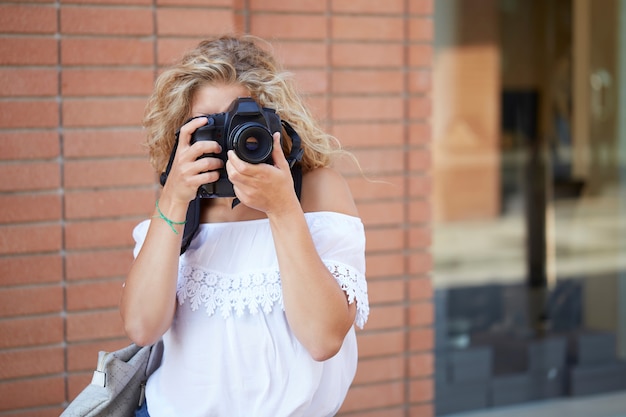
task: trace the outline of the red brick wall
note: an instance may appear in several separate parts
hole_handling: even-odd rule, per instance
[[[278,55],[295,74],[317,115],[357,156],[372,181],[361,178],[355,168],[345,169],[366,227],[368,275],[372,312],[365,330],[359,332],[361,365],[341,414],[347,416],[432,416],[433,343],[430,272],[430,107],[434,0],[300,0],[296,1],[274,0],[22,0],[0,5],[0,416],[58,416],[63,406],[88,383],[99,350],[115,349],[127,344],[117,309],[120,287],[132,258],[131,228],[151,213],[158,187],[141,144],[140,120],[157,71],[205,35],[226,32],[247,32],[273,40]]]

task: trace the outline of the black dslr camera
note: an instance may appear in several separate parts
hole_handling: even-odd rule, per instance
[[[223,150],[218,154],[205,154],[201,157],[217,157],[226,163],[228,150],[234,150],[237,156],[244,161],[254,164],[265,163],[272,164],[271,154],[273,149],[273,133],[282,130],[281,119],[273,109],[263,108],[250,97],[244,97],[235,99],[226,112],[207,115],[208,123],[200,127],[192,134],[190,144],[200,141],[217,141]],[[220,168],[219,173],[219,179],[215,182],[202,185],[198,191],[198,196],[202,198],[225,197],[235,196],[233,185],[229,180],[225,168]]]
[[[299,200],[301,196],[302,180],[302,168],[300,162],[304,153],[300,136],[286,120],[281,120],[274,110],[261,107],[251,97],[245,97],[234,100],[227,112],[200,116],[208,118],[208,123],[195,131],[191,136],[190,143],[212,140],[220,144],[222,151],[218,154],[205,154],[200,157],[218,157],[226,163],[228,150],[234,150],[238,157],[246,162],[255,164],[264,163],[272,164],[273,138],[273,133],[281,131],[281,145],[283,130],[291,140],[290,152],[286,157],[294,182],[294,189]],[[226,169],[222,167],[219,171],[219,178],[216,182],[204,184],[199,187],[196,197],[190,203],[187,211],[186,220],[181,247],[181,254],[185,252],[189,246],[198,229],[201,209],[200,198],[229,197],[235,197],[233,185],[228,179]],[[160,180],[161,185],[165,185],[174,160],[178,142],[179,132],[176,132],[176,139],[165,172],[161,173]],[[233,208],[239,201],[236,197],[233,203]]]

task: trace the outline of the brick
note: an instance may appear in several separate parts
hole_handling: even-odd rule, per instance
[[[233,13],[229,10],[202,8],[158,8],[156,13],[157,25],[157,31],[159,35],[164,36],[176,35],[177,36],[192,36],[205,37],[211,35],[219,35],[225,33],[230,33],[234,31],[234,24]]]
[[[409,152],[409,162],[408,171],[415,172],[426,172],[432,169],[432,165],[431,154],[430,150],[426,149],[415,149]]]
[[[55,7],[36,5],[0,5],[0,27],[4,33],[25,33],[52,34],[57,32],[57,11]]]
[[[37,407],[36,409],[28,411],[18,410],[11,412],[4,413],[2,417],[58,417],[65,409],[59,405],[53,406]]]
[[[152,90],[154,81],[154,71],[150,69],[125,70],[127,69],[81,69],[79,70],[67,69],[62,72],[62,94],[67,97],[86,96],[135,96],[142,95],[146,96],[150,94]]]
[[[409,326],[422,326],[429,325],[433,324],[434,316],[432,303],[428,302],[420,302],[412,304],[409,308]]]
[[[194,48],[200,41],[203,38],[199,36],[194,38],[159,38],[157,41],[157,64],[163,66],[168,66],[179,60],[185,52]]]
[[[409,289],[408,293],[411,300],[431,300],[433,297],[433,288],[431,280],[428,278],[419,278],[410,280],[409,285]]]
[[[426,44],[415,44],[409,46],[409,64],[413,67],[426,67],[430,68],[433,64],[433,49],[432,45]]]
[[[64,303],[63,288],[59,285],[48,286],[8,288],[0,289],[0,317],[2,318],[41,314],[59,312],[63,310],[63,301]]]
[[[52,220],[60,220],[62,215],[61,199],[60,195],[56,194],[14,194],[0,195],[0,224],[43,221]]]
[[[0,340],[0,349],[23,347],[59,343],[63,342],[63,319],[59,316],[44,316],[46,317],[24,318],[19,318],[0,321],[0,332],[3,336]]]
[[[413,18],[409,20],[409,38],[411,41],[424,42],[432,42],[434,38],[434,23],[432,17],[426,17],[422,18]]]
[[[400,67],[404,65],[404,46],[399,44],[389,43],[374,43],[342,42],[331,45],[331,62],[333,66],[340,68],[387,68]]]
[[[366,94],[393,93],[402,93],[404,90],[404,73],[400,70],[371,70],[357,70],[335,71],[332,74],[332,81],[333,91],[337,93]]]
[[[409,4],[409,13],[413,14],[428,15],[434,15],[434,0],[412,0]]]
[[[234,28],[233,33],[247,33],[249,19],[248,18],[249,14],[244,14],[243,7],[235,7],[235,13],[233,17],[233,24]],[[239,4],[243,3],[244,0],[235,0],[236,3]]]
[[[126,66],[141,65],[152,65],[154,60],[153,44],[151,40],[147,39],[123,38],[65,38],[61,40],[61,64],[66,65],[122,65]]]
[[[366,331],[360,332],[358,336],[359,346],[359,357],[363,359],[371,357],[399,354],[403,353],[406,337],[406,333],[401,330],[390,331],[370,333]]]
[[[114,248],[122,246],[130,247],[134,245],[131,234],[138,221],[132,220],[120,220],[118,221],[110,221],[70,222],[66,224],[65,230],[65,246],[67,250],[109,248]]]
[[[374,147],[399,145],[403,144],[405,136],[403,126],[397,123],[376,123],[367,121],[361,122],[347,122],[333,125],[333,133],[340,141],[344,147]]]
[[[425,404],[412,405],[409,409],[409,417],[431,417],[435,416],[435,412],[433,402]]]
[[[399,121],[403,118],[404,102],[402,96],[394,97],[376,97],[372,96],[365,99],[362,97],[337,97],[332,100],[333,112],[332,116],[334,120],[343,121]]]
[[[362,175],[357,175],[353,177],[347,178],[348,183],[352,191],[353,196],[359,205],[376,200],[385,200],[393,198],[402,198],[404,191],[404,183],[405,179],[401,176],[395,175],[385,175],[379,174],[375,175],[366,174]]]
[[[286,12],[318,13],[325,12],[326,8],[325,2],[322,2],[318,0],[303,0],[287,2],[280,0],[251,0],[249,3],[249,7],[251,11],[263,11]]]
[[[0,96],[5,97],[16,97],[20,96],[27,97],[38,96],[36,97],[55,96],[58,94],[58,73],[56,69],[33,69],[21,68],[19,69],[12,68],[8,69],[0,69]]]
[[[307,94],[322,94],[328,91],[328,85],[329,81],[325,70],[309,70],[301,69],[294,75],[294,80],[299,90]]]
[[[425,248],[431,246],[432,242],[432,230],[427,226],[420,227],[411,227],[409,231],[409,242],[408,247],[413,249],[418,248]]]
[[[148,165],[148,157],[146,148],[142,144],[145,138],[144,133],[140,128],[124,128],[110,129],[105,127],[101,129],[66,129],[64,132],[64,144],[63,149],[65,158],[119,157],[142,156]]]
[[[0,351],[0,363],[3,364],[0,368],[0,380],[62,373],[64,369],[65,356],[63,347],[44,347],[25,350]]]
[[[388,202],[374,202],[370,203],[359,205],[359,212],[361,217],[365,224],[372,226],[375,225],[379,226],[382,225],[394,225],[402,223],[404,214],[403,211],[403,206],[398,202],[386,203]]]
[[[351,0],[333,0],[332,5],[332,11],[339,13],[362,14],[373,14],[377,15],[394,14],[400,14],[405,12],[404,7],[404,0],[394,0],[383,2],[376,0],[361,0],[357,1]]]
[[[343,412],[363,410],[379,408],[402,404],[404,400],[404,384],[401,382],[397,382],[382,383],[359,386],[352,386],[342,407]]]
[[[67,311],[90,310],[105,308],[117,308],[120,300],[122,285],[122,279],[117,280],[82,283],[76,283],[68,285],[67,290]]]
[[[376,305],[371,306],[370,318],[368,319],[367,326],[368,331],[373,330],[389,330],[402,327],[404,324],[405,308],[401,305],[384,306]]]
[[[0,102],[0,128],[48,128],[58,126],[59,120],[59,107],[57,101],[41,99],[37,100],[4,101]]]
[[[410,274],[425,274],[432,270],[432,256],[428,253],[415,253],[410,256],[409,268]]]
[[[7,382],[0,382],[0,396],[3,400],[0,404],[0,411],[4,411],[22,408],[30,408],[47,405],[59,404],[63,402],[65,398],[65,385],[62,377],[50,377],[48,378],[18,380]]]
[[[418,120],[422,119],[424,120],[429,119],[432,114],[432,103],[430,98],[424,97],[414,97],[409,102],[409,117],[414,120]]]
[[[348,412],[347,413],[343,413],[341,408],[337,417],[346,417],[350,416],[367,417],[406,417],[406,412],[403,405],[398,406],[386,407],[381,409],[377,409],[373,411],[367,410],[360,410],[356,413],[352,413]]]
[[[18,164],[0,164],[0,178],[12,178],[11,182],[0,182],[0,191],[23,191],[46,190],[56,189],[60,187],[60,168],[58,163],[54,162],[27,162]]]
[[[36,131],[28,131],[0,132],[0,160],[40,159],[46,159],[55,158],[60,155],[60,147],[59,134],[54,130],[38,130]],[[26,142],[29,146],[24,146]]]
[[[81,371],[92,371],[96,368],[99,351],[114,351],[128,345],[129,341],[126,339],[100,340],[94,342],[74,343],[68,344],[67,351],[67,368],[70,372]]]
[[[434,385],[432,379],[417,379],[409,382],[410,402],[421,402],[432,401],[434,398]]]
[[[381,149],[375,149],[357,150],[354,152],[358,159],[362,169],[369,175],[375,176],[382,175],[400,175],[405,169],[403,161],[403,157],[404,151],[400,148],[395,149],[393,148],[386,147]]]
[[[276,41],[272,43],[273,49],[273,53],[277,60],[285,67],[290,69],[307,68],[325,68],[328,64],[329,60],[328,51],[328,47],[325,42],[319,41]]]
[[[409,195],[412,197],[420,197],[424,198],[429,197],[432,193],[432,181],[431,177],[427,176],[422,176],[418,175],[409,176]]]
[[[62,6],[60,12],[60,30],[62,34],[88,34],[92,35],[97,34],[110,36],[111,35],[151,35],[153,32],[153,21],[152,10],[148,8],[106,7],[86,7]]]
[[[403,302],[405,295],[405,282],[402,280],[396,279],[394,280],[372,280],[368,282],[368,291],[369,301],[371,305],[382,303]],[[367,328],[369,329],[369,324]]]
[[[433,375],[434,371],[434,354],[430,352],[425,353],[421,353],[411,354],[409,357],[409,369],[410,377],[425,377]]]
[[[58,43],[56,39],[43,37],[29,37],[27,38],[6,38],[0,39],[0,65],[56,65],[58,60]]]
[[[434,331],[430,328],[420,328],[412,330],[408,333],[409,343],[409,347],[411,351],[431,351],[434,346]]]
[[[373,279],[383,277],[401,276],[404,272],[404,258],[401,254],[395,253],[386,253],[384,254],[370,254],[366,260],[367,264],[367,274],[369,279]]]
[[[123,336],[124,332],[120,314],[117,308],[109,311],[73,313],[68,314],[66,322],[67,324],[66,337],[69,342],[74,342],[86,340],[92,340],[119,337]]]
[[[413,93],[428,94],[432,89],[432,70],[428,69],[420,69],[409,72],[409,92]]]
[[[68,401],[72,401],[86,386],[90,384],[93,374],[93,370],[88,372],[71,374],[66,378],[67,382],[67,389]]]
[[[378,383],[385,381],[393,381],[398,380],[404,377],[406,364],[405,358],[400,355],[392,356],[376,358],[370,358],[359,361],[356,375],[353,384],[355,385],[359,384]]]
[[[69,280],[88,280],[125,276],[128,272],[133,260],[133,254],[131,248],[118,250],[107,250],[79,252],[69,252],[66,256],[66,278]]]
[[[135,5],[144,6],[153,4],[154,0],[61,0],[65,4],[89,4],[112,5],[123,5],[128,6]]]
[[[331,16],[332,24],[333,39],[342,40],[386,41],[403,41],[405,20],[403,16],[394,17],[378,16],[368,16],[364,17],[360,16],[352,16],[335,15]]]
[[[62,106],[64,117],[64,125],[68,127],[97,127],[120,126],[137,126],[141,124],[146,101],[145,99],[131,98],[119,99],[69,99],[64,101]]]
[[[63,279],[63,264],[61,255],[36,255],[0,257],[0,286],[36,284],[59,282]]]
[[[431,142],[432,133],[431,130],[431,126],[427,122],[421,121],[419,122],[414,122],[409,124],[409,133],[410,143],[415,145],[419,145]]]
[[[429,203],[424,201],[415,201],[410,204],[409,209],[409,219],[411,223],[426,223],[432,219],[432,212],[431,207]]]
[[[318,119],[325,119],[329,117],[328,102],[325,97],[307,96],[306,95],[304,103],[307,107],[313,116]]]
[[[65,188],[70,190],[74,189],[99,187],[111,187],[145,185],[151,185],[155,184],[155,178],[154,171],[146,159],[142,158],[133,158],[131,159],[84,160],[67,161],[64,165],[64,176]]]
[[[61,236],[61,228],[60,224],[38,224],[36,225],[18,225],[0,226],[0,254],[10,255],[30,253],[59,251],[62,247]]]
[[[130,215],[143,215],[152,209],[154,194],[152,190],[145,190],[139,191],[135,189],[126,189],[124,190],[108,190],[86,191],[66,193],[65,198],[65,204],[66,218],[70,220],[124,217]]]
[[[233,0],[156,0],[156,3],[161,6],[203,6],[207,7],[216,6],[221,6],[226,7],[233,6]]]
[[[256,35],[269,40],[276,39],[285,39],[318,40],[325,39],[327,33],[328,21],[324,15],[312,15],[308,14],[304,15],[296,14],[261,14],[251,16],[250,21],[250,32]]]
[[[374,229],[366,229],[366,251],[369,253],[377,251],[386,251],[401,250],[404,246],[405,234],[406,234],[405,230],[398,228],[389,228]]]

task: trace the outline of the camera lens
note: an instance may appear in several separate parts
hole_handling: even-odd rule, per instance
[[[230,142],[232,149],[234,149],[238,157],[247,162],[255,164],[267,162],[271,154],[273,146],[273,142],[272,135],[266,127],[258,123],[244,123],[236,128],[231,135]]]
[[[245,139],[245,146],[246,150],[250,152],[254,152],[258,149],[259,145],[259,144],[258,140],[254,137],[249,137]]]

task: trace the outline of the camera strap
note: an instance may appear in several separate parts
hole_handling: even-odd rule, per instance
[[[286,159],[289,165],[294,183],[294,187],[298,200],[301,200],[302,184],[302,168],[300,162],[304,154],[304,150],[302,147],[302,142],[300,137],[293,127],[286,121],[282,121],[283,128],[287,134],[291,139],[292,144],[290,153]]]
[[[302,158],[304,151],[300,137],[293,127],[286,121],[281,121],[283,127],[285,131],[290,138],[292,143],[290,153],[286,158],[289,165],[294,184],[294,189],[298,199],[301,200],[302,184],[302,168],[300,162]],[[201,203],[201,198],[197,196],[190,202],[188,207],[181,245],[181,255],[186,251],[197,232],[200,223]],[[160,184],[164,186],[173,163],[178,142],[178,133],[165,171],[160,176]],[[232,205],[233,209],[239,202],[238,198],[235,198]]]

